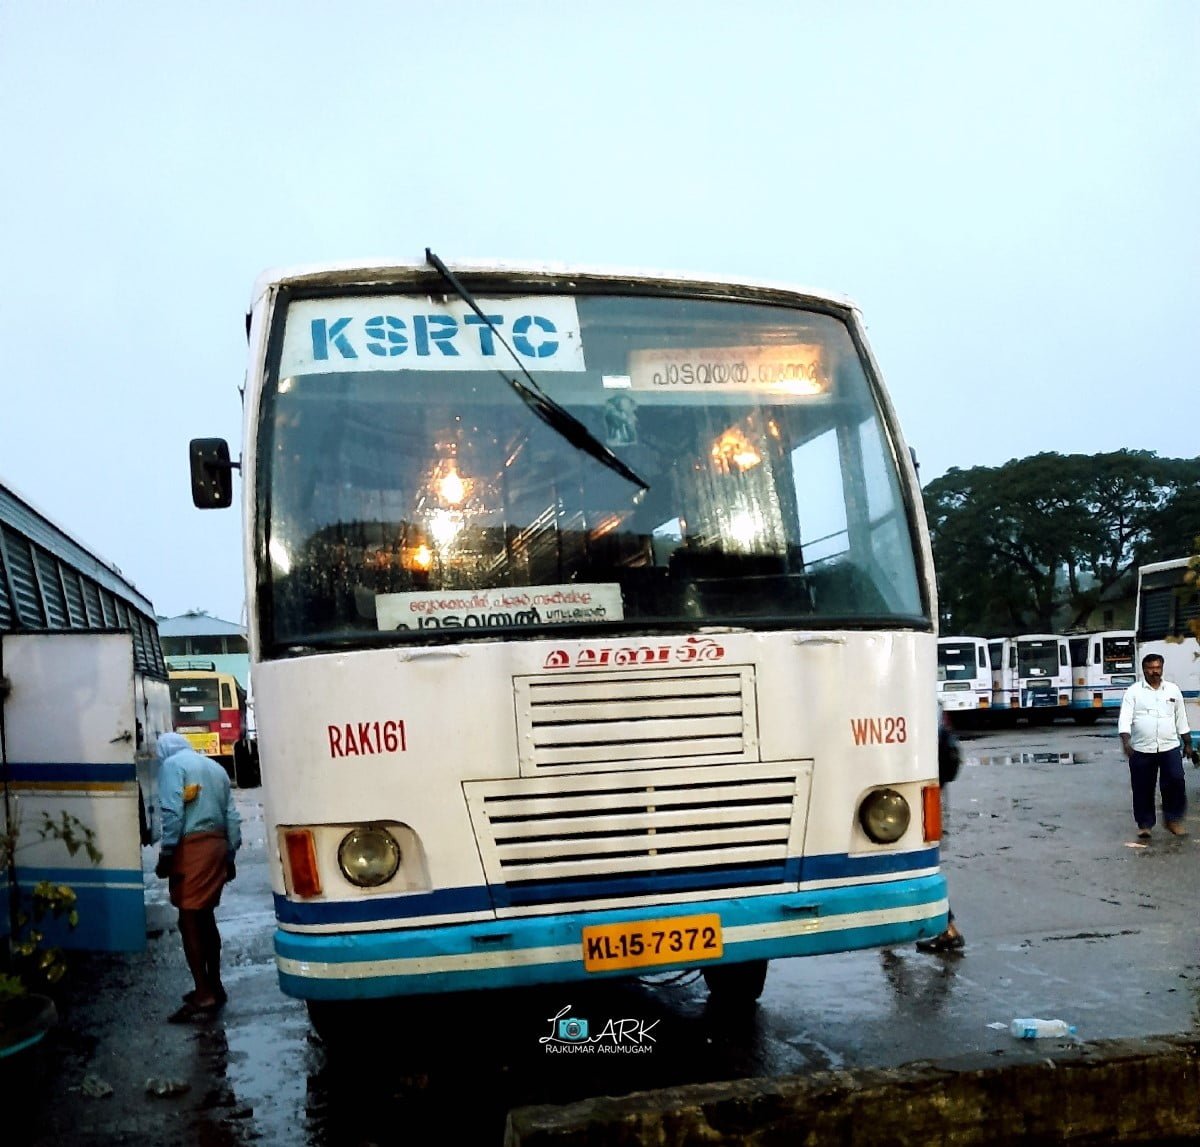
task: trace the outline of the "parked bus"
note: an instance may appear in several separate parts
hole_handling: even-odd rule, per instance
[[[937,644],[937,659],[938,697],[944,711],[954,713],[962,719],[971,713],[977,717],[990,711],[992,696],[992,673],[987,639],[975,637],[939,637]]]
[[[1191,559],[1182,558],[1142,566],[1139,570],[1136,621],[1138,665],[1135,671],[1140,677],[1140,659],[1153,652],[1164,659],[1164,679],[1174,682],[1183,692],[1190,728],[1200,731],[1200,590],[1200,583]]]
[[[1090,724],[1103,714],[1117,715],[1125,690],[1136,681],[1135,634],[1132,630],[1098,632],[1069,636],[1068,643],[1070,654],[1072,678],[1071,714],[1078,723]]]
[[[351,1000],[633,975],[700,966],[712,993],[749,1000],[761,993],[768,959],[905,943],[945,929],[946,887],[938,866],[937,709],[928,691],[936,661],[931,553],[915,473],[853,305],[834,297],[763,284],[550,267],[448,266],[430,252],[424,264],[327,267],[265,276],[254,290],[242,458],[248,619],[282,990],[307,1001],[318,1029]],[[223,439],[192,440],[193,499],[199,507],[229,505],[233,463]]]
[[[186,661],[176,658],[169,672],[170,696],[174,731],[184,735],[193,749],[219,761],[238,784],[245,787],[258,783],[254,759],[257,747],[250,741],[246,692],[232,673],[218,670],[212,661]]]
[[[1028,634],[1019,636],[1015,639],[1019,696],[1019,713],[1033,721],[1052,721],[1057,713],[1065,714],[1069,711],[1072,686],[1069,650],[1066,636],[1047,634]]]
[[[991,712],[993,717],[1002,720],[1015,720],[1020,708],[1020,691],[1017,673],[1016,644],[1014,638],[1004,637],[989,640],[988,645],[992,676],[992,691]]]

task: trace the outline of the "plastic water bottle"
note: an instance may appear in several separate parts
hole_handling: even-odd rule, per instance
[[[1010,1030],[1013,1037],[1024,1039],[1067,1037],[1076,1035],[1076,1027],[1060,1019],[1016,1018],[1010,1023]]]

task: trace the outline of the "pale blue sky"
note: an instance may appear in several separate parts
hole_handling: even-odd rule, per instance
[[[1200,3],[1137,3],[653,2],[279,3],[9,0],[0,9],[0,114],[5,162],[0,187],[0,345],[4,346],[1,479],[120,569],[167,615],[195,606],[237,621],[243,601],[238,514],[194,511],[189,496],[185,445],[192,436],[224,435],[239,449],[245,310],[254,278],[264,267],[343,258],[480,257],[649,266],[781,280],[845,293],[861,304],[876,354],[926,481],[952,466],[993,465],[1038,451],[1093,452],[1127,447],[1196,456],[1200,332]]]

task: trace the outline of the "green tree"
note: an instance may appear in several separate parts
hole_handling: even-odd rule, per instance
[[[1044,453],[993,467],[951,470],[925,487],[925,500],[932,535],[944,630],[984,633],[1052,630],[1066,607],[1068,627],[1082,626],[1102,599],[1129,582],[1139,564],[1188,551],[1181,543],[1193,525],[1200,526],[1200,460],[1159,459],[1153,452],[1124,450],[1098,455]]]

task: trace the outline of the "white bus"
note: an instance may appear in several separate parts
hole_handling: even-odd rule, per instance
[[[970,713],[977,715],[990,710],[992,699],[992,671],[987,640],[979,637],[939,637],[937,644],[937,665],[938,697],[944,711],[963,715]]]
[[[1139,570],[1136,621],[1138,664],[1135,672],[1140,676],[1140,660],[1148,654],[1156,654],[1164,659],[1164,679],[1174,682],[1183,693],[1190,727],[1194,731],[1200,729],[1200,585],[1193,559],[1183,558],[1141,566]]]
[[[1017,673],[1016,644],[1012,637],[990,638],[988,645],[992,676],[992,694],[991,709],[993,717],[1015,720],[1020,707],[1020,691]]]
[[[1069,711],[1072,693],[1071,669],[1068,644],[1065,636],[1050,634],[1025,634],[1015,638],[1019,699],[1019,713],[1033,721],[1052,721],[1057,714],[1066,715]]]
[[[1068,639],[1072,676],[1071,714],[1078,723],[1089,724],[1102,715],[1114,716],[1118,713],[1125,690],[1136,681],[1135,633],[1131,629],[1070,635]]]
[[[448,266],[429,251],[425,263],[318,268],[263,276],[254,293],[242,468],[249,633],[282,990],[309,1002],[315,1024],[335,1023],[344,1001],[610,977],[700,966],[713,993],[752,999],[761,992],[768,959],[908,942],[943,930],[948,906],[939,861],[934,587],[929,543],[914,469],[852,305],[840,299],[766,284],[552,267]],[[200,507],[230,503],[229,446],[216,438],[192,441],[193,498]]]

